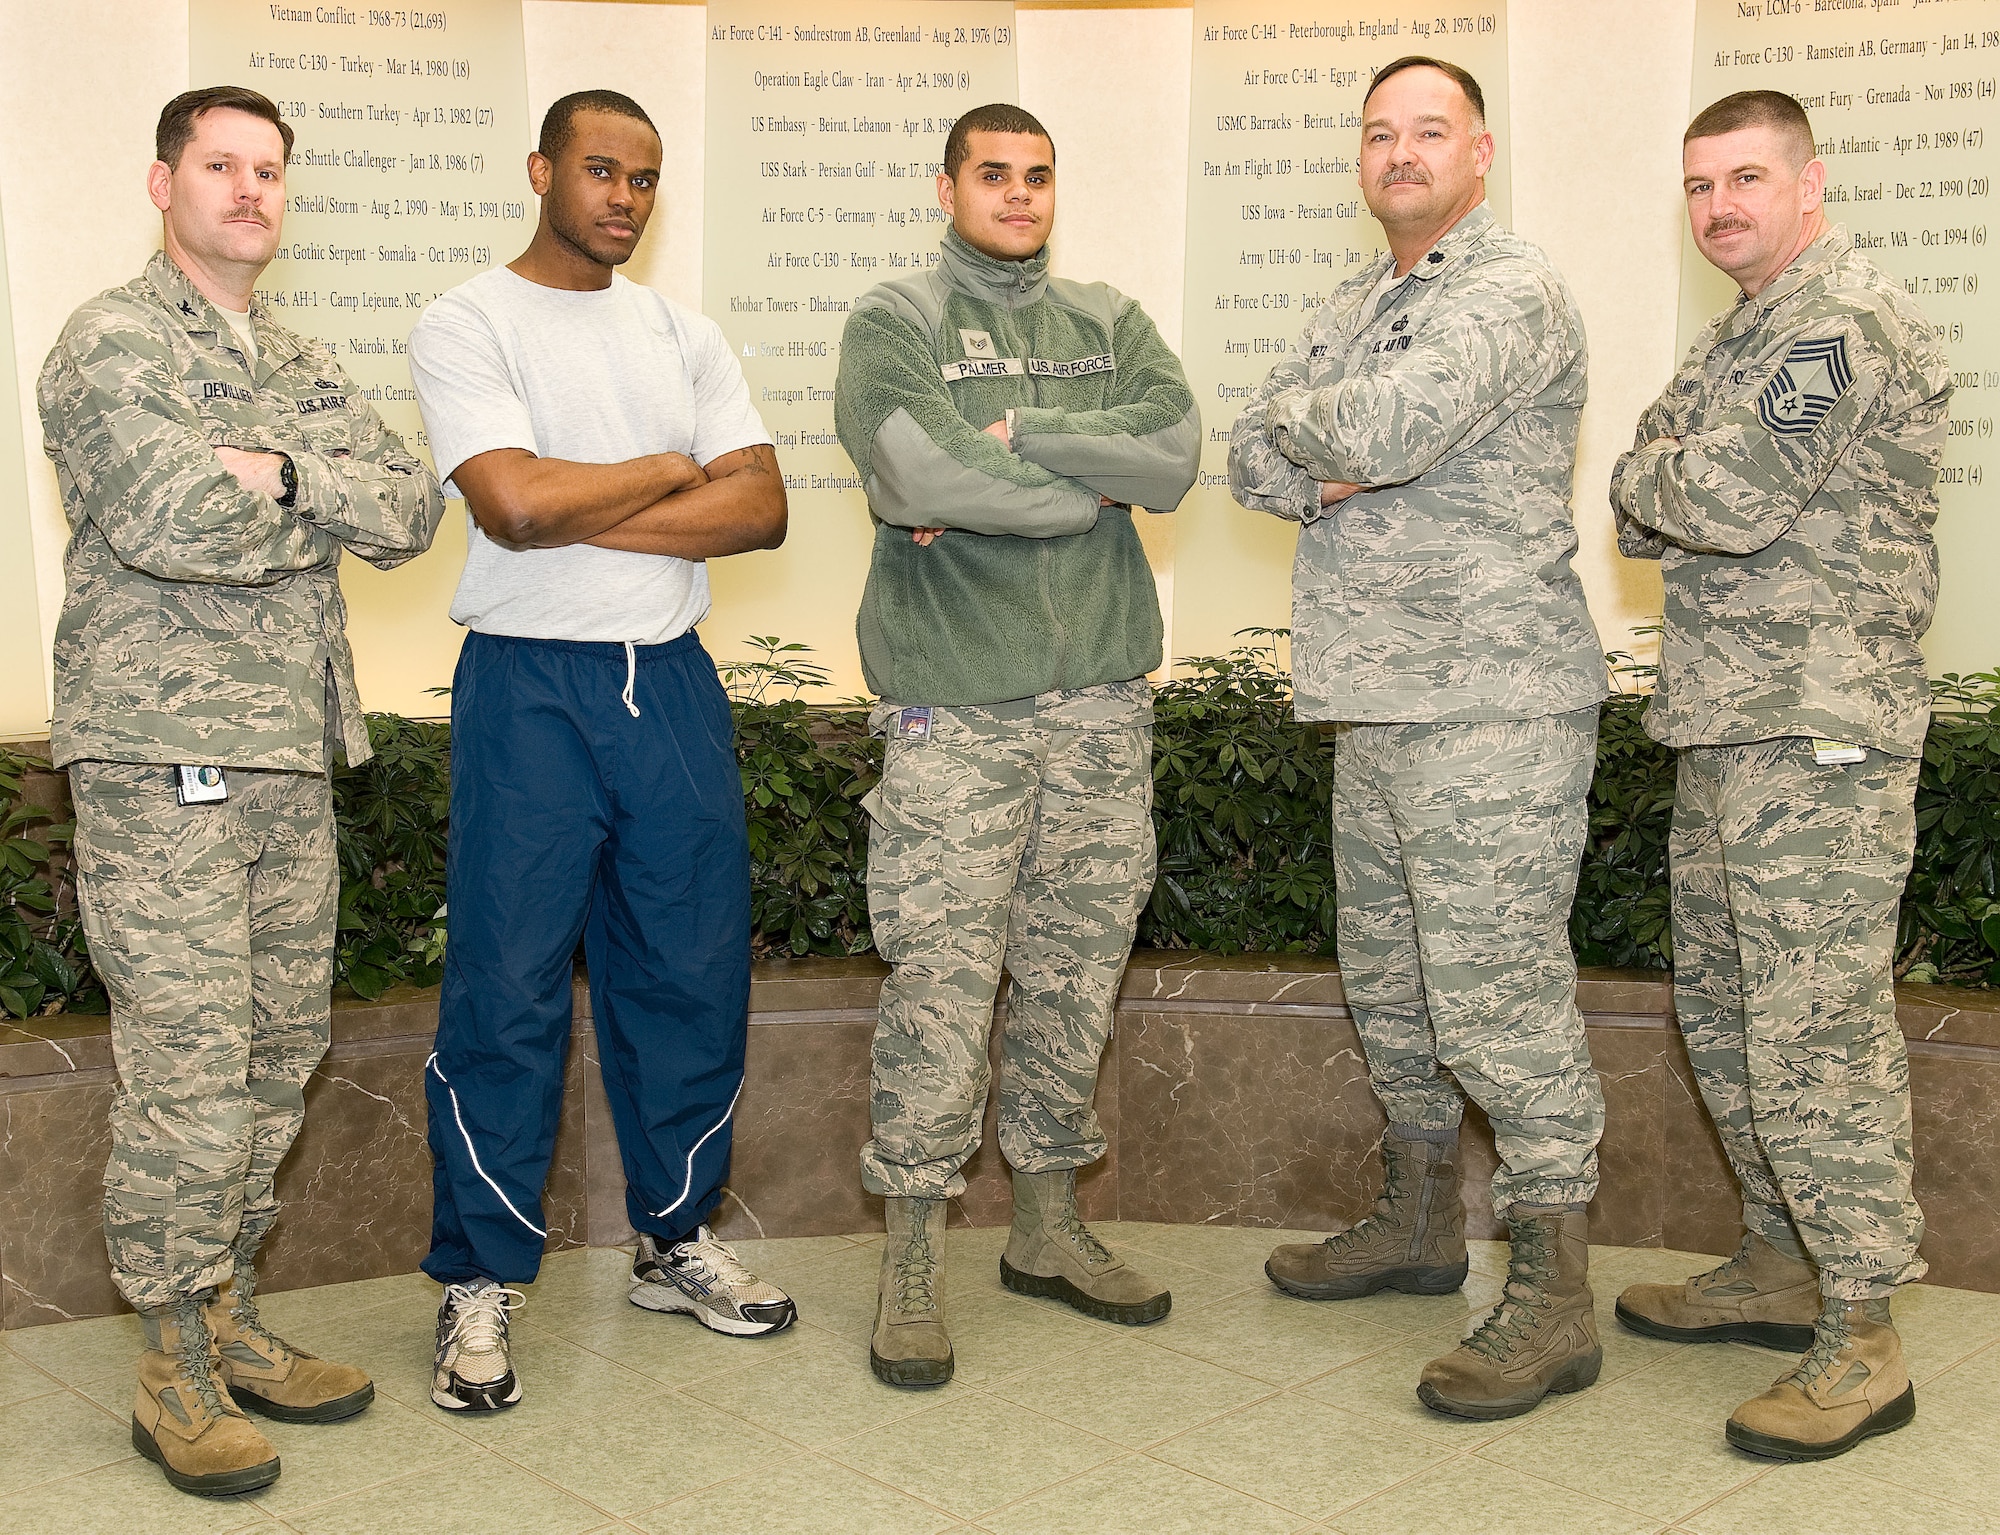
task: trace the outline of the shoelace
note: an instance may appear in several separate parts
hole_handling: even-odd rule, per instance
[[[203,1301],[189,1298],[175,1305],[174,1316],[178,1340],[177,1352],[182,1375],[191,1387],[202,1406],[213,1416],[227,1415],[232,1409],[223,1402],[211,1365],[212,1340],[203,1311]]]
[[[1524,1340],[1533,1326],[1548,1286],[1556,1279],[1554,1244],[1538,1244],[1528,1251],[1521,1251],[1522,1244],[1511,1254],[1509,1277],[1499,1304],[1462,1345],[1496,1360],[1504,1357],[1512,1344]]]
[[[232,1292],[230,1313],[239,1330],[282,1355],[294,1352],[285,1342],[270,1331],[262,1322],[255,1300],[255,1274],[246,1267],[238,1270]]]
[[[1844,1307],[1832,1304],[1824,1310],[1816,1328],[1813,1344],[1797,1366],[1780,1379],[1780,1383],[1791,1381],[1804,1388],[1831,1369],[1839,1355],[1853,1339]]]
[[[1114,1262],[1113,1256],[1088,1228],[1072,1208],[1064,1210],[1057,1218],[1056,1227],[1080,1252],[1087,1266],[1094,1269]]]
[[[488,1285],[475,1289],[456,1283],[447,1286],[446,1295],[451,1307],[452,1323],[449,1339],[471,1353],[491,1353],[499,1348],[507,1335],[507,1314],[525,1303],[526,1297],[521,1291],[497,1285]]]
[[[897,1306],[900,1311],[925,1313],[936,1310],[935,1287],[935,1262],[927,1220],[918,1216],[913,1225],[910,1240],[898,1261],[895,1273]]]
[[[1400,1159],[1389,1159],[1386,1166],[1384,1191],[1371,1208],[1370,1212],[1348,1229],[1330,1236],[1324,1240],[1330,1251],[1337,1254],[1356,1244],[1372,1239],[1376,1228],[1391,1216],[1404,1191],[1406,1163]]]
[[[677,1265],[692,1263],[706,1269],[709,1274],[731,1288],[747,1287],[756,1283],[756,1278],[739,1260],[729,1245],[715,1238],[706,1225],[699,1227],[694,1238],[669,1246],[665,1255],[670,1263]]]
[[[1740,1277],[1746,1275],[1750,1256],[1750,1238],[1746,1234],[1734,1255],[1715,1269],[1695,1277],[1691,1283],[1696,1293],[1715,1287],[1733,1283]]]

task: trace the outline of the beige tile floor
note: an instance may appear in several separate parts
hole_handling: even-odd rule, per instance
[[[1429,1415],[1414,1399],[1415,1375],[1496,1296],[1505,1249],[1479,1243],[1463,1295],[1314,1305],[1276,1296],[1259,1269],[1278,1232],[1124,1224],[1099,1230],[1173,1285],[1174,1314],[1155,1328],[1120,1330],[1001,1290],[995,1267],[1003,1231],[952,1231],[947,1287],[959,1378],[940,1392],[900,1392],[874,1382],[865,1361],[879,1236],[741,1243],[743,1258],[798,1297],[802,1324],[774,1340],[730,1341],[625,1302],[626,1254],[576,1251],[551,1259],[515,1324],[516,1356],[528,1390],[520,1408],[491,1418],[448,1419],[426,1394],[435,1290],[419,1276],[270,1296],[266,1316],[304,1344],[371,1369],[380,1397],[362,1418],[325,1428],[269,1426],[286,1468],[276,1485],[251,1499],[208,1501],[176,1494],[130,1450],[127,1428],[137,1327],[126,1317],[0,1334],[0,1530],[10,1535],[215,1535],[234,1530],[312,1535],[585,1535],[599,1531],[765,1535],[976,1530],[1002,1535],[1465,1532],[1469,1535],[1756,1535],[1786,1529],[1829,1535],[1949,1535],[2000,1528],[2000,1296],[1916,1286],[1897,1305],[1921,1404],[1916,1424],[1823,1467],[1778,1466],[1730,1451],[1720,1430],[1729,1408],[1780,1372],[1780,1356],[1737,1346],[1680,1347],[1626,1335],[1611,1321],[1610,1302],[1626,1282],[1678,1277],[1711,1260],[1658,1250],[1600,1249],[1594,1268],[1607,1361],[1598,1387],[1504,1424],[1470,1424]]]

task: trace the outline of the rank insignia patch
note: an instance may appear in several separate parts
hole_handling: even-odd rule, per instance
[[[1796,342],[1756,399],[1758,420],[1775,435],[1791,437],[1810,436],[1853,382],[1843,336]]]

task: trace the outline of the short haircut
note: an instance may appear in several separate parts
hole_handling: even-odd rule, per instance
[[[1720,136],[1753,127],[1775,128],[1797,157],[1796,164],[1801,169],[1814,158],[1816,151],[1811,124],[1807,113],[1795,98],[1783,92],[1762,89],[1738,92],[1718,100],[1697,115],[1684,133],[1684,145],[1697,139]]]
[[[1030,135],[1040,136],[1051,144],[1051,165],[1055,156],[1052,137],[1040,121],[1024,109],[1008,103],[991,103],[971,109],[957,119],[947,137],[942,166],[945,176],[953,181],[970,155],[969,136],[975,132]]]
[[[1434,69],[1444,74],[1459,86],[1472,109],[1474,121],[1481,126],[1485,125],[1486,111],[1483,92],[1475,77],[1458,65],[1431,56],[1409,55],[1398,58],[1386,65],[1375,74],[1364,96],[1363,105],[1386,80],[1406,70],[1421,67]]]
[[[658,136],[658,130],[645,110],[633,99],[619,92],[599,89],[576,92],[561,97],[550,106],[542,122],[537,149],[543,157],[553,162],[568,145],[573,137],[575,116],[583,112],[597,112],[620,116],[642,122]]]
[[[198,120],[210,111],[221,109],[236,110],[267,121],[276,126],[282,141],[285,158],[288,162],[294,143],[294,130],[283,118],[274,102],[259,92],[246,87],[224,85],[191,90],[176,96],[163,108],[156,127],[156,159],[177,170],[180,157],[195,134]]]

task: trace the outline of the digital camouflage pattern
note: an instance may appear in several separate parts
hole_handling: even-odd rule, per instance
[[[304,1120],[303,1085],[328,1048],[337,891],[330,785],[325,774],[229,769],[227,802],[181,807],[171,766],[83,761],[70,767],[80,906],[93,963],[108,989],[119,1088],[110,1115],[114,1147],[106,1170],[105,1233],[115,1283],[134,1308],[163,1306],[229,1280],[239,1257],[247,1262],[278,1213],[273,1178]]]
[[[38,402],[71,533],[65,556],[66,596],[54,643],[56,695],[50,743],[58,766],[86,758],[324,771],[335,744],[356,764],[371,755],[348,647],[337,566],[342,546],[386,569],[427,549],[444,509],[437,479],[388,429],[324,344],[300,338],[276,323],[260,298],[251,303],[259,360],[250,366],[227,324],[166,255],[157,253],[142,276],[79,307],[42,368]],[[213,453],[214,446],[288,453],[299,478],[295,509],[244,487]]]
[[[1640,418],[1634,448],[1616,464],[1610,489],[1625,555],[1660,560],[1665,597],[1661,670],[1645,720],[1650,734],[1672,746],[1742,743],[1780,736],[1819,736],[1913,757],[1921,754],[1929,713],[1928,675],[1919,642],[1933,615],[1937,588],[1935,487],[1948,428],[1950,368],[1934,330],[1898,282],[1858,254],[1836,225],[1760,293],[1716,317],[1694,342],[1674,379]]]
[[[1372,1085],[1393,1124],[1435,1131],[1458,1126],[1468,1096],[1491,1120],[1500,1161],[1493,1185],[1495,1206],[1585,1204],[1596,1190],[1604,1105],[1575,998],[1576,967],[1566,933],[1587,827],[1586,799],[1595,763],[1597,706],[1522,721],[1342,725],[1335,740],[1333,835],[1342,980],[1368,1060]]]
[[[1681,751],[1669,852],[1673,897],[1675,1008],[1696,1077],[1743,1192],[1746,1226],[1783,1251],[1803,1247],[1819,1267],[1822,1292],[1847,1301],[1883,1296],[1927,1271],[1916,1251],[1925,1226],[1913,1194],[1908,1065],[1892,994],[1892,957],[1899,905],[1915,846],[1914,796],[1921,760],[1870,751],[1862,764],[1819,766],[1810,740],[1791,738],[1740,745],[1694,746]]]
[[[998,1141],[1009,1165],[1030,1174],[1084,1166],[1103,1156],[1106,1143],[1091,1100],[1134,930],[1154,878],[1150,687],[1143,679],[1048,694],[994,707],[877,708],[871,725],[887,738],[883,779],[870,798],[869,900],[876,947],[893,969],[883,988],[873,1050],[872,1137],[860,1156],[865,1186],[874,1194],[924,1198],[954,1197],[966,1187],[960,1170],[980,1142],[995,997],[1003,965],[1011,979],[1002,1048]]]
[[[1599,642],[1571,561],[1578,544],[1569,507],[1579,418],[1586,396],[1586,346],[1577,306],[1540,249],[1501,228],[1484,204],[1457,224],[1371,314],[1366,300],[1394,264],[1387,253],[1341,286],[1251,398],[1235,425],[1229,456],[1231,490],[1240,504],[1303,523],[1295,561],[1292,636],[1295,703],[1300,718],[1373,722],[1525,719],[1595,705],[1607,692]],[[1373,486],[1324,511],[1318,504],[1322,480]]]

